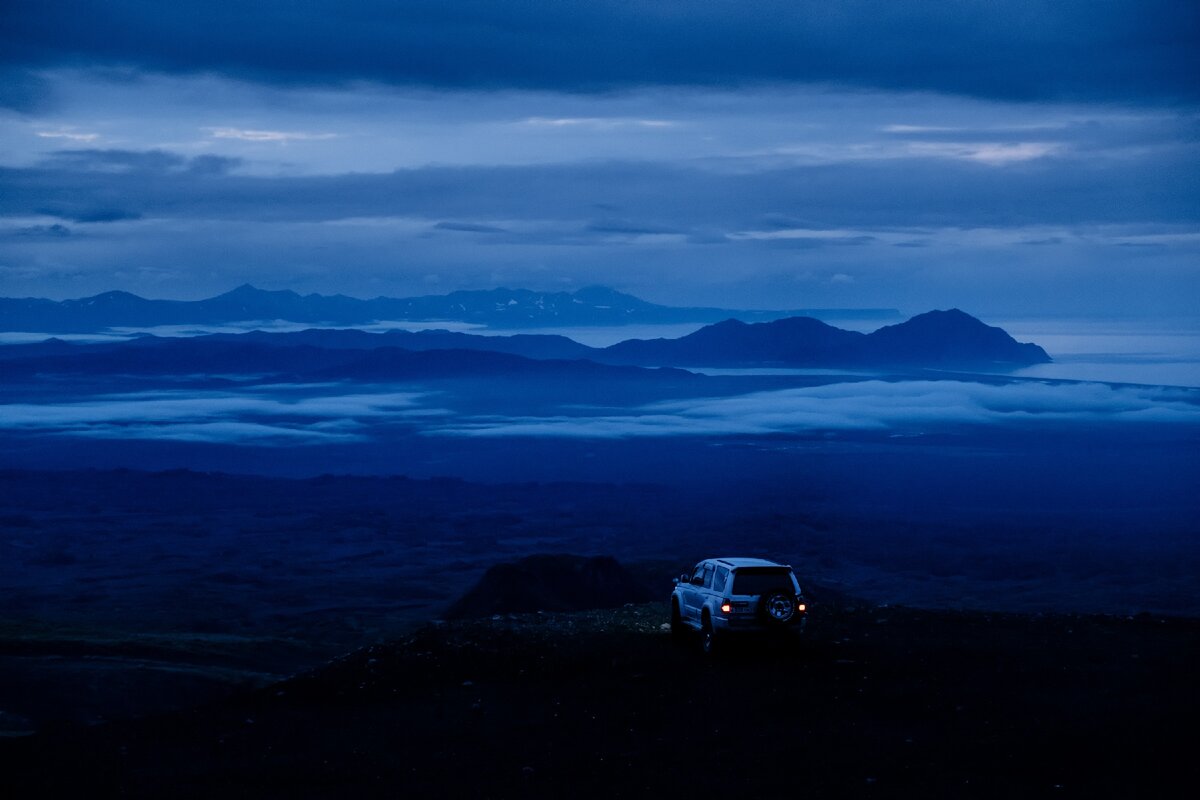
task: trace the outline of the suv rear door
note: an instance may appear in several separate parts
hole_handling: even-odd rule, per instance
[[[701,562],[694,568],[690,583],[683,590],[683,606],[682,613],[687,618],[697,620],[701,619],[701,609],[710,593],[710,588],[712,584],[713,567],[711,563]]]

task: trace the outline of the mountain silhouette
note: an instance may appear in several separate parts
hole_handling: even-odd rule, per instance
[[[310,329],[302,331],[273,333],[257,331],[244,334],[219,334],[208,338],[231,341],[248,340],[274,344],[305,345],[333,349],[355,349],[366,350],[390,347],[416,351],[439,350],[479,350],[504,353],[539,359],[571,359],[588,358],[595,354],[594,349],[563,336],[547,334],[519,334],[508,336],[483,336],[443,330],[412,331],[394,330],[378,333],[372,333],[351,329]]]
[[[941,367],[977,367],[989,365],[1021,366],[1051,361],[1045,351],[1035,344],[1019,343],[1001,328],[989,326],[960,310],[926,312],[898,325],[886,326],[868,335],[839,329],[815,319],[802,317],[750,324],[730,319],[677,339],[631,340],[608,347],[597,358],[607,362],[649,365],[698,366],[884,367],[897,366]]]
[[[1046,363],[1051,360],[1045,351],[1035,344],[1017,342],[1002,328],[987,325],[957,308],[943,311],[931,311],[914,317],[902,323],[883,327],[865,337],[864,358],[872,363],[936,365],[950,365],[975,364],[984,362],[1018,364]]]
[[[667,364],[683,366],[751,366],[763,364],[832,364],[846,361],[846,357],[864,337],[859,333],[843,330],[809,317],[793,317],[773,322],[749,324],[731,318],[676,339],[628,340],[606,348],[601,358],[606,361],[652,365]]]
[[[0,348],[0,379],[60,374],[128,376],[210,376],[243,375],[276,376],[280,379],[334,379],[358,381],[504,377],[605,382],[697,380],[701,377],[683,370],[600,363],[584,359],[544,359],[482,349],[408,349],[386,345],[367,348],[318,346],[294,339],[291,334],[253,334],[249,335],[167,338],[146,336],[124,342],[96,344],[68,344],[58,340]],[[329,334],[360,334],[354,331],[318,331],[321,340]],[[365,337],[388,338],[381,335],[361,334]],[[472,337],[483,341],[493,337]]]
[[[215,297],[193,301],[145,299],[127,292],[113,291],[87,298],[60,301],[32,298],[0,298],[0,331],[40,332],[61,334],[103,332],[112,328],[175,325],[216,325],[274,320],[331,327],[363,325],[391,321],[444,321],[465,322],[494,328],[711,322],[729,318],[760,321],[800,315],[834,318],[850,316],[885,320],[898,316],[892,309],[819,309],[780,311],[745,311],[699,307],[673,307],[651,303],[604,286],[589,286],[573,292],[539,292],[523,289],[462,290],[447,294],[401,298],[358,299],[342,295],[299,294],[291,290],[266,291],[247,284]]]
[[[376,380],[463,375],[492,375],[627,379],[651,377],[636,367],[706,367],[972,368],[1017,367],[1051,361],[1038,345],[1017,342],[1001,328],[990,326],[957,309],[929,312],[867,334],[843,330],[812,318],[796,317],[758,324],[726,320],[677,339],[628,340],[605,348],[593,348],[557,335],[485,336],[446,331],[368,333],[363,331],[315,329],[284,333],[257,332],[174,338],[143,336],[129,341],[84,345],[57,340],[0,348],[0,372],[12,376],[42,373],[218,375],[225,374],[285,374],[361,380]],[[667,370],[673,380],[684,375],[677,370]]]

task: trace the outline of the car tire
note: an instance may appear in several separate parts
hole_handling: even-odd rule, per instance
[[[707,656],[711,656],[717,651],[717,635],[710,619],[706,614],[702,621],[701,634],[701,650]]]
[[[797,614],[795,595],[794,591],[781,587],[764,592],[760,599],[758,609],[758,616],[766,625],[781,626],[789,624]]]
[[[677,642],[682,640],[687,632],[687,627],[683,621],[678,601],[672,599],[670,617],[670,632],[673,639]]]

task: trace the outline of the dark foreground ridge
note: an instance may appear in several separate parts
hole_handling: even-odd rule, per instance
[[[1138,617],[1007,615],[868,606],[810,589],[814,607],[807,640],[796,646],[764,644],[735,649],[710,662],[663,630],[667,608],[661,603],[570,614],[543,613],[428,625],[407,638],[362,649],[310,673],[202,710],[90,727],[64,727],[0,743],[0,771],[19,796],[229,797],[668,797],[681,791],[731,797],[1155,797],[1190,783],[1191,729],[1198,709],[1193,657],[1200,642],[1200,621]]]

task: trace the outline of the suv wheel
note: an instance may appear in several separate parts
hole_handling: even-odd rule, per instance
[[[687,628],[682,619],[678,601],[673,599],[671,606],[670,621],[670,632],[674,640],[681,640],[687,631]]]
[[[796,613],[796,602],[794,593],[782,588],[763,592],[759,606],[759,614],[762,619],[769,624],[781,625],[789,623]]]
[[[710,618],[706,614],[702,621],[701,640],[701,648],[705,655],[712,655],[716,647],[716,633],[714,629]]]

